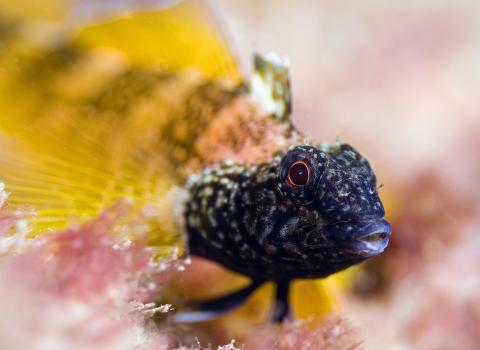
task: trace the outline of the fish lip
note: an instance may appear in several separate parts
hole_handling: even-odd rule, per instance
[[[372,240],[372,237],[377,236],[383,236],[388,238],[392,232],[392,228],[390,224],[386,220],[382,219],[376,219],[378,220],[373,220],[362,223],[356,223],[362,225],[361,229],[357,233],[354,238],[356,240],[363,241],[368,240],[366,241]]]
[[[387,221],[383,219],[372,221],[365,223],[353,240],[352,245],[359,255],[365,256],[367,257],[377,255],[383,252],[388,245],[390,236],[392,232],[392,227]]]
[[[365,220],[345,221],[331,223],[324,225],[320,225],[310,230],[306,240],[304,240],[302,248],[309,250],[340,250],[345,254],[353,258],[362,260],[379,254],[383,252],[389,243],[389,238],[392,232],[392,228],[390,224],[382,218],[370,218]]]

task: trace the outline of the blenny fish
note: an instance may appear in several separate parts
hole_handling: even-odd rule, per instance
[[[273,281],[276,285],[276,296],[271,318],[278,323],[291,315],[288,299],[290,281],[299,278],[323,278],[384,252],[392,229],[384,219],[384,208],[378,194],[375,174],[365,157],[350,145],[340,142],[328,144],[314,142],[297,128],[292,117],[288,63],[273,54],[255,56],[251,81],[242,78],[235,60],[208,6],[198,1],[187,1],[164,9],[132,13],[127,16],[111,18],[58,34],[48,40],[33,43],[25,37],[29,30],[42,30],[42,25],[24,27],[21,21],[3,20],[1,63],[5,68],[0,80],[0,121],[3,132],[0,138],[0,177],[11,193],[10,206],[27,212],[31,237],[88,220],[119,201],[126,201],[132,205],[131,218],[118,229],[129,237],[144,236],[160,258],[167,256],[173,247],[182,247],[183,254],[201,256],[251,278],[251,284],[236,292],[217,299],[195,303],[196,311],[176,313],[176,322],[190,322],[209,319],[239,306],[264,282]]]

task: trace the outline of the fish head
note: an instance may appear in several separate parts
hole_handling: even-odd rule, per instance
[[[385,211],[378,193],[376,177],[368,161],[350,145],[337,143],[336,145],[300,146],[292,147],[282,158],[277,169],[277,189],[281,199],[285,224],[271,235],[268,242],[286,254],[302,256],[314,271],[316,266],[325,270],[325,275],[332,273],[382,253],[387,246],[392,229],[389,223],[384,219]]]

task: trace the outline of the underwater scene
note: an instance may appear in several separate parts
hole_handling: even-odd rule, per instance
[[[375,1],[131,0],[0,0],[0,349],[159,349],[206,350],[379,349],[404,350],[478,349],[480,341],[480,167],[480,3],[471,0],[382,2]]]

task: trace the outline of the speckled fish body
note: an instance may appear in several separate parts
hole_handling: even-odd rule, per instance
[[[376,193],[374,176],[366,160],[348,145],[339,145],[325,151],[313,146],[300,146],[278,153],[272,162],[249,166],[227,165],[205,171],[202,177],[192,186],[190,199],[187,204],[187,223],[191,251],[206,258],[214,259],[233,270],[258,279],[284,279],[324,277],[350,266],[382,251],[388,242],[389,226],[383,219],[384,210]],[[321,178],[312,187],[312,192],[305,195],[305,204],[300,205],[288,194],[289,188],[283,188],[281,162],[297,152],[317,160]],[[372,244],[367,240],[370,235]]]

